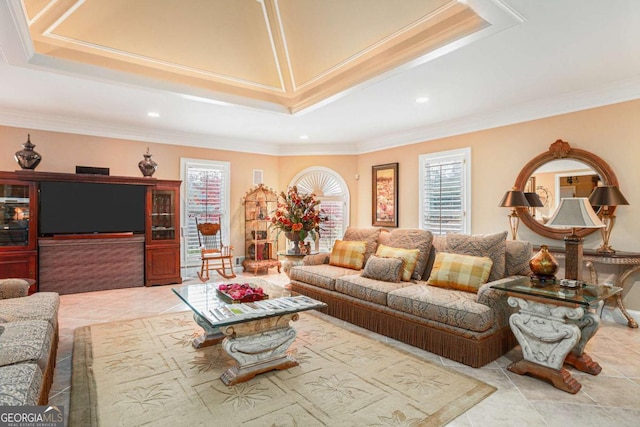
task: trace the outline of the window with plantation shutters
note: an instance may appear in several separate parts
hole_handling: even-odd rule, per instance
[[[468,210],[470,203],[470,148],[421,155],[419,159],[420,167],[419,214],[420,228],[430,231],[434,234],[461,233],[470,234],[470,216]]]
[[[319,167],[312,167],[304,170],[297,175],[291,182],[290,186],[297,185],[299,193],[308,194],[316,194],[317,200],[320,201],[320,207],[323,213],[328,219],[321,224],[320,234],[320,238],[316,245],[319,252],[330,252],[335,241],[343,236],[348,225],[349,213],[349,199],[348,188],[345,182],[339,174],[329,168]]]
[[[230,234],[229,207],[230,163],[182,158],[181,163],[181,173],[183,182],[182,233],[184,241],[182,250],[183,254],[182,264],[186,267],[200,266],[200,248],[196,224],[196,218],[199,223],[208,222],[221,222],[222,241],[228,246]]]

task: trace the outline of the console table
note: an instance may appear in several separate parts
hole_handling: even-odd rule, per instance
[[[613,297],[617,306],[627,320],[629,328],[638,328],[638,324],[633,317],[629,314],[624,306],[622,298],[626,282],[635,272],[640,271],[640,253],[619,251],[612,253],[601,253],[591,249],[583,249],[583,259],[585,262],[585,267],[589,270],[590,278],[589,283],[598,284],[598,276],[595,264],[608,265],[616,265],[622,268],[622,272],[616,275],[615,286],[622,288],[623,291],[616,293]],[[565,247],[548,247],[549,252],[553,253],[556,258],[564,260],[565,252]],[[535,246],[534,251],[537,252],[540,248]]]

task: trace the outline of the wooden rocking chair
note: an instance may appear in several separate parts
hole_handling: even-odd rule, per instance
[[[196,222],[201,253],[201,269],[198,275],[200,279],[205,281],[209,279],[209,271],[213,270],[223,277],[227,279],[235,278],[236,276],[233,270],[233,247],[224,245],[222,242],[220,223],[205,223],[199,224],[196,217]]]

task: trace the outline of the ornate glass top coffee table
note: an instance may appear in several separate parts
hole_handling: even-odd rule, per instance
[[[508,304],[513,307],[519,307],[519,312],[512,314],[509,320],[511,328],[522,349],[523,359],[512,363],[507,369],[520,375],[528,373],[539,378],[550,380],[555,387],[570,393],[577,393],[582,386],[562,364],[566,363],[583,372],[595,375],[600,373],[601,367],[584,352],[586,344],[595,334],[600,324],[600,318],[590,310],[599,302],[620,292],[623,288],[588,284],[570,288],[555,284],[551,284],[541,287],[534,286],[524,278],[522,281],[493,285],[492,288],[504,291],[508,294]]]
[[[202,335],[194,339],[192,346],[199,348],[222,343],[223,349],[239,364],[222,373],[221,380],[227,385],[232,385],[251,379],[257,374],[277,369],[286,369],[298,365],[297,361],[285,352],[296,338],[296,330],[289,325],[289,321],[296,321],[299,317],[299,312],[326,307],[326,304],[301,295],[294,294],[288,290],[259,279],[248,281],[254,287],[261,287],[270,298],[260,301],[241,303],[230,303],[218,290],[219,285],[210,283],[180,286],[171,290],[194,311],[194,321],[205,330]]]

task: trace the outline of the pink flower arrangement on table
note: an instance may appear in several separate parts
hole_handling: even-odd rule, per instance
[[[248,302],[253,301],[258,301],[264,299],[266,296],[263,289],[259,287],[251,287],[248,283],[240,284],[222,284],[218,286],[218,290],[232,299],[236,301]]]
[[[272,228],[277,230],[277,236],[281,232],[285,232],[290,240],[297,237],[302,241],[308,236],[314,238],[319,235],[321,222],[327,220],[327,217],[322,215],[322,211],[319,207],[320,203],[316,198],[315,194],[299,194],[296,185],[288,189],[287,193],[281,192],[279,196],[278,207],[270,219],[272,223]]]

